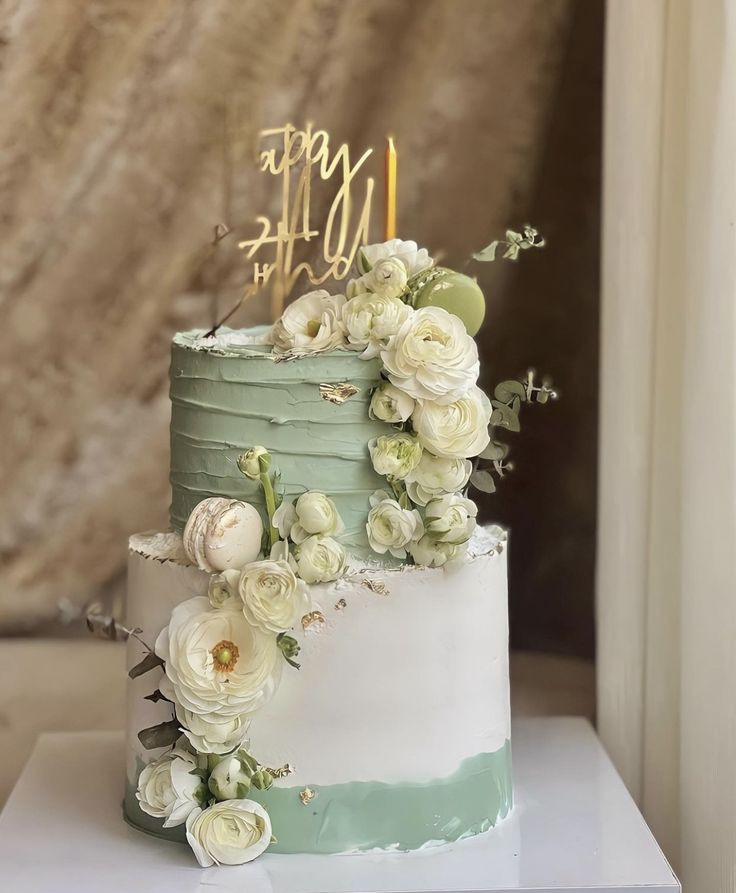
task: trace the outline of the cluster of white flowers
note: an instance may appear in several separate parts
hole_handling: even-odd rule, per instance
[[[419,249],[415,242],[395,239],[385,243],[362,247],[356,261],[361,277],[348,282],[347,295],[331,295],[324,290],[314,290],[290,303],[272,329],[271,340],[276,352],[297,356],[343,348],[359,351],[366,360],[378,356],[412,314],[412,308],[400,299],[411,277],[431,267],[434,262],[425,249]]]
[[[282,539],[273,546],[272,555],[286,556],[303,581],[310,584],[329,582],[337,579],[344,573],[346,565],[346,554],[343,546],[334,538],[344,530],[344,524],[332,499],[317,491],[306,491],[294,502],[283,501],[274,514],[273,523]],[[290,554],[289,541],[294,545],[293,555]]]
[[[186,823],[187,839],[201,865],[238,864],[252,860],[267,848],[271,839],[270,819],[262,806],[245,798],[251,786],[266,788],[272,783],[272,776],[245,752],[251,716],[271,699],[278,686],[285,657],[291,664],[299,643],[286,634],[313,608],[307,583],[334,579],[344,571],[346,553],[333,537],[342,531],[343,523],[332,500],[319,492],[304,493],[294,504],[284,503],[271,519],[285,537],[274,545],[270,558],[251,561],[239,569],[229,568],[210,577],[207,597],[198,596],[177,604],[155,643],[154,653],[163,662],[164,676],[159,685],[160,695],[172,704],[181,737],[174,748],[144,768],[139,777],[137,796],[141,810],[164,821],[164,828]],[[246,456],[242,464],[253,476],[264,474],[264,456]],[[295,546],[295,557],[290,554],[288,537]],[[247,467],[250,458],[260,466]]]
[[[273,777],[244,751],[214,760],[204,758],[193,751],[185,739],[181,738],[171,750],[147,765],[140,773],[136,795],[141,809],[149,815],[162,819],[164,829],[185,824],[187,839],[200,865],[205,868],[216,864],[235,865],[249,862],[261,854],[270,845],[272,833],[270,818],[261,804],[246,798],[251,787],[268,788]]]
[[[402,558],[409,552],[418,564],[440,566],[461,557],[475,525],[475,508],[464,508],[465,521],[457,522],[458,504],[441,500],[449,496],[473,505],[461,496],[473,469],[470,461],[490,444],[489,425],[492,409],[488,396],[477,386],[479,363],[477,346],[460,318],[437,306],[414,308],[404,301],[412,277],[431,268],[434,260],[414,242],[394,240],[361,248],[357,257],[359,277],[348,282],[347,295],[330,296],[322,290],[309,293],[291,304],[273,328],[274,349],[296,355],[338,348],[360,351],[363,358],[381,357],[385,379],[372,395],[369,416],[396,427],[397,432],[373,439],[368,446],[374,469],[392,485],[396,497],[373,495],[367,526],[370,546],[380,554],[387,552]],[[302,544],[296,555],[307,555],[304,572],[298,557],[300,574],[311,583],[325,578],[311,569],[316,551],[295,520],[295,506],[281,507],[278,528],[284,538],[293,524],[292,542]],[[320,551],[320,561],[334,558],[325,547]],[[414,525],[415,513],[422,527]]]

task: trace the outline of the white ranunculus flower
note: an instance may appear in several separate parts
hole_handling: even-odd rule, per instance
[[[371,271],[379,261],[390,258],[398,259],[406,269],[407,277],[410,277],[417,273],[430,268],[434,262],[425,248],[419,249],[415,241],[403,241],[396,238],[385,242],[361,247],[357,257],[357,266],[360,273],[365,274]]]
[[[300,495],[295,504],[295,512],[296,520],[290,531],[291,540],[298,545],[312,535],[331,536],[339,535],[344,530],[344,525],[333,500],[319,491],[309,491]]]
[[[417,310],[404,322],[396,335],[381,353],[386,373],[393,384],[416,399],[449,403],[467,393],[476,383],[479,372],[478,350],[474,340],[467,332],[464,324],[458,317],[439,307],[427,306]]]
[[[292,528],[297,520],[296,510],[293,502],[284,499],[273,514],[273,526],[278,530],[280,537],[284,540],[288,539]]]
[[[296,557],[299,575],[308,583],[319,583],[332,581],[338,579],[344,572],[346,565],[346,556],[344,548],[336,540],[325,536],[315,535],[309,537],[298,546],[296,552]]]
[[[393,424],[405,422],[411,415],[415,406],[415,402],[413,398],[397,388],[389,382],[383,382],[373,393],[369,409],[369,417]]]
[[[280,318],[273,326],[273,338],[274,348],[280,352],[287,352],[298,355],[328,351],[345,346],[345,339],[342,318],[342,309],[346,300],[344,295],[332,295],[322,289],[307,293],[288,305]]]
[[[418,404],[412,416],[412,424],[419,440],[423,447],[439,457],[456,458],[469,458],[479,455],[491,441],[488,427],[492,411],[490,400],[484,392],[475,386],[467,394],[451,403],[444,404],[428,401]]]
[[[467,551],[467,543],[455,544],[439,541],[428,535],[424,535],[418,542],[412,544],[409,550],[416,564],[421,566],[432,567],[441,567],[453,563],[459,563]]]
[[[395,557],[402,559],[406,557],[406,548],[423,535],[423,525],[419,513],[415,510],[402,508],[398,501],[392,498],[384,491],[376,491],[370,498],[371,509],[369,513],[366,528],[370,545],[374,552],[381,554],[388,552]]]
[[[200,776],[192,773],[198,769],[196,757],[180,744],[148,765],[141,771],[138,781],[137,797],[141,810],[151,816],[164,819],[163,827],[168,828],[183,824],[191,812],[206,801],[207,791]]]
[[[310,609],[310,600],[307,588],[303,581],[297,578],[288,561],[276,561],[267,559],[251,563],[242,569],[238,586],[245,616],[251,624],[267,632],[278,634],[292,628]]]
[[[211,576],[208,587],[208,597],[212,607],[217,608],[239,609],[241,607],[238,589],[238,584],[240,577],[240,571],[236,569],[230,569]]]
[[[377,473],[386,477],[390,480],[402,480],[408,476],[420,461],[422,453],[422,446],[413,435],[406,433],[399,433],[390,435],[383,435],[373,439],[369,442],[368,446],[374,468]]]
[[[474,502],[458,493],[452,493],[432,499],[427,505],[425,513],[425,532],[436,540],[456,545],[468,542],[476,526],[477,507]]]
[[[349,347],[356,350],[362,350],[361,358],[368,359],[377,356],[388,344],[391,338],[396,335],[403,323],[414,313],[413,309],[398,298],[366,292],[354,295],[343,307],[342,316]]]
[[[451,457],[438,457],[425,450],[418,464],[407,477],[405,481],[407,492],[412,502],[418,505],[425,505],[433,498],[462,490],[466,485],[472,472],[472,464],[468,459]]]
[[[224,608],[212,609],[207,597],[194,597],[174,607],[168,626],[162,630],[156,641],[155,652],[165,663],[165,677],[159,686],[163,695],[185,709],[200,715],[217,713],[224,718],[253,713],[269,700],[277,687],[283,662],[275,637],[250,624],[242,611]]]
[[[268,814],[262,805],[249,799],[236,799],[216,803],[204,810],[198,809],[189,814],[186,824],[187,839],[201,867],[209,867],[213,865],[237,865],[249,862],[261,855],[269,846],[272,834],[271,822]]]
[[[247,740],[250,721],[248,715],[222,716],[218,713],[196,714],[175,703],[176,717],[182,727],[182,731],[194,749],[201,754],[226,754],[243,745]]]
[[[400,258],[393,256],[378,260],[368,272],[361,277],[361,282],[368,291],[388,297],[397,297],[406,289],[408,278],[407,266]]]

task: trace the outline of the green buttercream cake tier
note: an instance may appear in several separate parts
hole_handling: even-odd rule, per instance
[[[258,337],[263,328],[234,332],[222,329],[217,340],[203,338],[203,331],[180,333],[173,340],[171,372],[171,524],[181,531],[195,505],[206,497],[219,496],[242,499],[255,505],[267,517],[260,484],[245,477],[236,466],[239,454],[255,445],[267,447],[280,473],[284,497],[293,498],[310,489],[322,491],[334,499],[346,527],[342,543],[355,554],[367,554],[365,526],[371,493],[385,487],[385,480],[374,473],[367,446],[371,439],[387,432],[388,426],[367,416],[371,393],[380,380],[381,359],[363,360],[357,353],[342,350],[276,362],[269,346],[242,343],[249,336]],[[358,387],[358,392],[339,406],[321,397],[319,385],[344,383]]]

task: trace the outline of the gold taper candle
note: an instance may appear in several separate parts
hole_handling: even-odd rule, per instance
[[[388,136],[385,157],[385,241],[396,238],[396,196],[397,174],[397,155],[394,143],[393,137]]]

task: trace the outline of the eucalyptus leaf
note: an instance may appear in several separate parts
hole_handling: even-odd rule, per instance
[[[521,401],[527,401],[527,391],[525,385],[519,380],[512,379],[501,382],[494,388],[494,398],[508,404],[514,396],[518,397]]]
[[[492,405],[494,409],[490,420],[492,425],[505,428],[510,431],[515,432],[520,432],[520,424],[518,416],[518,411],[514,410],[513,406],[509,406],[499,401],[493,400]]]
[[[162,667],[164,665],[164,661],[153,652],[149,652],[144,658],[129,671],[129,678],[134,679],[154,669]]]
[[[479,458],[493,461],[505,459],[509,451],[508,445],[496,441],[492,441],[484,451],[480,453]]]
[[[536,229],[528,225],[523,225],[523,234],[507,228],[504,240],[495,240],[480,251],[472,255],[473,259],[480,261],[495,261],[498,247],[505,246],[502,258],[514,261],[518,259],[521,250],[527,250],[531,248],[543,247],[545,243],[544,238],[540,237]]]
[[[487,493],[491,493],[495,492],[496,488],[495,482],[491,473],[484,470],[476,470],[470,477],[470,484],[480,491]]]
[[[138,738],[142,745],[146,750],[150,750],[170,746],[174,744],[181,734],[179,723],[175,720],[171,720],[142,730],[138,734]]]
[[[473,259],[483,262],[493,262],[496,257],[496,250],[500,243],[497,239],[487,246],[476,253],[472,255]]]

